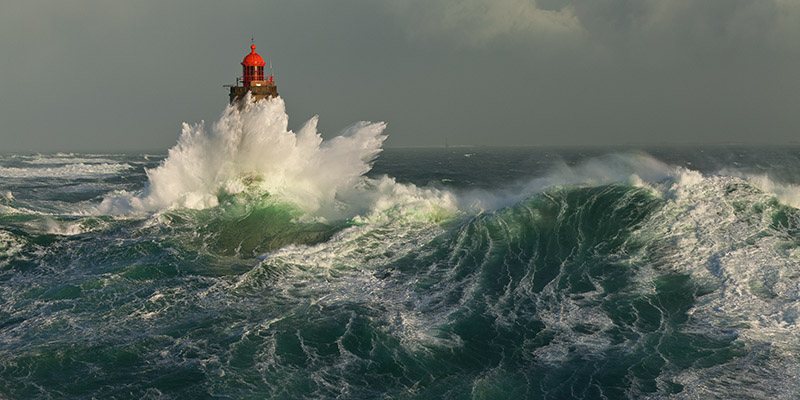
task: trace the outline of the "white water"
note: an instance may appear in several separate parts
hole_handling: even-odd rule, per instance
[[[472,192],[456,196],[450,192],[395,183],[392,178],[367,179],[362,176],[383,142],[383,124],[359,123],[345,132],[343,138],[324,142],[316,131],[316,118],[294,135],[279,119],[287,117],[282,105],[261,103],[246,110],[228,110],[211,130],[200,125],[186,126],[180,140],[161,166],[150,171],[148,188],[141,194],[121,194],[102,203],[125,212],[156,211],[173,207],[203,208],[217,205],[219,193],[266,192],[301,206],[305,211],[317,215],[355,215],[365,222],[395,222],[390,227],[356,226],[341,232],[331,240],[314,246],[287,246],[264,258],[269,267],[302,266],[286,273],[313,276],[306,280],[327,295],[311,300],[322,305],[358,300],[395,317],[389,326],[406,347],[422,351],[427,345],[460,346],[458,338],[442,338],[438,328],[447,322],[452,308],[429,308],[430,299],[415,297],[412,289],[392,286],[374,276],[372,269],[416,250],[442,232],[435,224],[404,224],[418,216],[429,221],[438,208],[446,218],[458,203],[461,210],[494,210],[553,187],[577,185],[591,186],[619,182],[645,187],[664,200],[664,206],[635,234],[644,241],[674,243],[672,253],[664,252],[669,263],[641,270],[642,291],[664,270],[682,272],[716,289],[698,300],[686,329],[700,331],[711,336],[735,334],[741,343],[775,353],[767,363],[738,358],[722,367],[706,370],[690,368],[665,374],[662,378],[685,384],[687,397],[713,396],[715,384],[724,388],[744,376],[739,393],[770,393],[783,385],[791,394],[800,371],[796,352],[800,335],[800,286],[798,261],[800,255],[794,246],[785,251],[780,232],[770,228],[770,202],[773,195],[791,205],[796,187],[772,181],[767,177],[730,174],[710,175],[662,163],[645,154],[612,155],[590,160],[577,167],[557,166],[550,173],[500,193]],[[545,291],[540,306],[542,321],[558,335],[551,345],[537,349],[535,356],[546,362],[560,363],[573,347],[592,358],[610,347],[604,332],[609,323],[602,309],[585,305],[602,292],[586,293],[583,303]],[[18,253],[26,242],[10,233],[0,230],[0,256]],[[46,220],[47,226],[36,229],[66,235],[84,232],[76,223]],[[292,283],[303,279],[280,280],[271,290],[294,291]],[[577,332],[573,327],[583,323],[602,328],[591,334]],[[256,275],[264,269],[255,268],[235,282],[260,281]],[[13,192],[0,192],[0,203],[14,204]],[[729,185],[754,185],[729,193]],[[152,310],[135,318],[153,319]],[[736,212],[736,203],[746,206],[746,213]],[[754,204],[764,206],[764,212],[752,212]],[[500,320],[508,315],[491,309]],[[174,297],[182,299],[185,293],[177,289]],[[156,292],[151,299],[158,302],[162,292]],[[271,128],[256,124],[263,119]]]
[[[0,177],[5,178],[23,178],[27,179],[34,178],[84,178],[115,175],[132,167],[128,164],[106,163],[94,164],[74,163],[57,167],[41,168],[30,168],[0,167]]]
[[[220,194],[256,193],[267,194],[276,201],[291,203],[308,215],[318,218],[340,218],[368,214],[377,210],[381,215],[411,213],[403,208],[409,204],[424,205],[434,211],[443,207],[452,211],[453,196],[433,189],[422,190],[410,185],[402,185],[387,177],[375,180],[365,178],[386,137],[384,123],[359,122],[344,130],[340,136],[325,141],[317,131],[318,117],[311,118],[296,134],[288,129],[288,117],[283,99],[251,103],[246,101],[243,107],[228,106],[220,119],[209,128],[203,123],[191,125],[185,123],[176,145],[169,150],[168,157],[156,168],[147,171],[149,181],[141,194],[121,193],[105,199],[95,210],[102,214],[123,214],[158,211],[173,208],[202,209],[218,205]]]
[[[782,254],[780,233],[770,229],[769,201],[773,196],[793,206],[800,195],[796,186],[774,182],[767,177],[730,173],[710,176],[681,167],[667,165],[644,153],[616,154],[589,160],[578,166],[558,165],[547,174],[499,192],[472,191],[456,195],[449,191],[399,184],[389,177],[370,179],[364,177],[385,140],[384,123],[358,122],[333,140],[323,141],[317,130],[317,117],[311,119],[296,133],[289,131],[284,102],[279,98],[267,102],[249,103],[241,109],[230,106],[209,130],[204,124],[184,125],[179,141],[159,167],[148,171],[149,183],[140,195],[126,193],[106,199],[99,208],[102,213],[152,212],[172,208],[201,209],[218,205],[219,193],[265,192],[279,201],[291,202],[309,215],[320,218],[348,218],[377,224],[422,220],[428,222],[451,218],[460,211],[476,212],[501,208],[553,187],[581,185],[593,186],[619,182],[646,188],[666,202],[660,211],[635,235],[646,240],[674,244],[669,268],[718,288],[690,311],[696,327],[721,332],[736,328],[743,341],[754,342],[767,341],[782,349],[795,348],[800,330],[800,310],[795,301],[800,294],[798,254]],[[371,229],[354,228],[341,233],[330,242],[311,247],[287,247],[270,256],[271,263],[283,258],[293,259],[293,263],[320,266],[339,264],[350,255],[356,255],[365,237],[373,235]],[[397,226],[377,246],[402,247],[404,243],[421,243],[408,237],[430,237],[416,229],[438,231],[430,225],[426,227]],[[734,202],[767,210],[756,214],[748,210],[746,219],[736,212]],[[727,193],[731,185],[743,187],[735,193]]]
[[[128,211],[154,211],[176,207],[198,209],[217,206],[220,191],[233,194],[243,192],[250,187],[267,191],[272,195],[290,197],[303,208],[313,211],[334,201],[336,193],[346,187],[351,187],[360,176],[369,170],[369,163],[376,157],[385,138],[383,134],[384,124],[359,123],[345,131],[343,135],[325,143],[317,131],[317,118],[312,118],[296,134],[288,130],[288,120],[283,100],[279,98],[266,102],[248,103],[241,109],[229,105],[220,119],[208,130],[203,122],[194,125],[184,124],[178,143],[169,150],[168,156],[160,166],[147,172],[149,182],[140,196],[123,196],[106,199],[100,207],[101,211],[112,213],[124,213]]]
[[[109,158],[105,158],[99,155],[89,155],[69,153],[57,153],[53,154],[39,154],[28,156],[18,156],[26,164],[38,165],[47,164],[97,164],[102,163],[111,164],[115,162],[115,161]]]

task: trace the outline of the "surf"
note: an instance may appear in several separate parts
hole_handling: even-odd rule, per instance
[[[126,194],[106,199],[97,209],[102,213],[150,212],[172,208],[204,209],[218,205],[220,196],[251,192],[258,192],[289,201],[309,213],[332,213],[336,208],[336,196],[351,190],[380,152],[382,144],[386,137],[383,133],[386,124],[362,122],[355,124],[333,139],[325,142],[317,131],[317,116],[308,121],[295,133],[288,129],[288,118],[282,98],[276,98],[269,101],[245,102],[242,107],[228,106],[219,120],[209,128],[202,122],[198,124],[184,124],[176,145],[170,149],[166,158],[158,167],[147,171],[148,181],[141,194]]]
[[[314,117],[295,132],[288,129],[288,114],[281,98],[226,108],[215,123],[184,124],[177,143],[162,160],[149,161],[150,156],[37,155],[9,160],[0,197],[0,274],[5,326],[3,388],[13,396],[43,397],[60,391],[76,397],[189,393],[222,393],[239,398],[251,395],[367,398],[379,394],[413,398],[487,396],[524,397],[695,397],[713,391],[729,395],[744,392],[789,397],[796,392],[799,279],[800,213],[794,206],[794,184],[743,169],[694,168],[635,150],[562,159],[552,153],[547,163],[514,159],[500,150],[474,149],[456,159],[468,166],[452,177],[434,171],[450,150],[434,151],[387,172],[373,172],[386,140],[385,123],[358,122],[331,139],[323,140]],[[111,381],[124,382],[127,391],[92,380],[92,371],[102,371]],[[86,331],[107,339],[87,343]],[[757,384],[740,385],[742,374]]]

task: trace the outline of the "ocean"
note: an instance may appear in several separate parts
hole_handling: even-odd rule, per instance
[[[331,140],[321,140],[316,117],[292,133],[282,99],[227,109],[214,124],[185,124],[176,145],[165,154],[0,154],[0,399],[660,399],[799,398],[800,390],[800,147],[515,148],[472,147],[383,149],[384,124],[359,122]]]

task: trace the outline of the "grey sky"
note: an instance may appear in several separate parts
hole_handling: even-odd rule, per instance
[[[200,1],[0,0],[0,152],[165,150],[174,144],[182,122],[215,121],[228,100],[223,84],[231,83],[241,71],[239,63],[248,50],[250,36],[255,36],[259,54],[273,62],[279,91],[286,102],[292,129],[319,113],[322,136],[331,137],[357,120],[387,121],[388,146],[443,145],[446,136],[450,144],[499,145],[569,145],[677,143],[800,143],[800,0],[474,0]]]

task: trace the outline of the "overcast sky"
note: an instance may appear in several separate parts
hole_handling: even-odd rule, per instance
[[[800,144],[800,0],[366,0],[218,1],[0,0],[0,152],[103,151],[165,151],[175,143],[182,122],[216,121],[228,100],[223,84],[233,83],[254,35],[259,53],[273,64],[279,91],[285,100],[293,130],[318,113],[323,136],[330,138],[357,120],[386,121],[389,146],[441,146],[447,140],[452,145],[626,145],[712,143]]]

